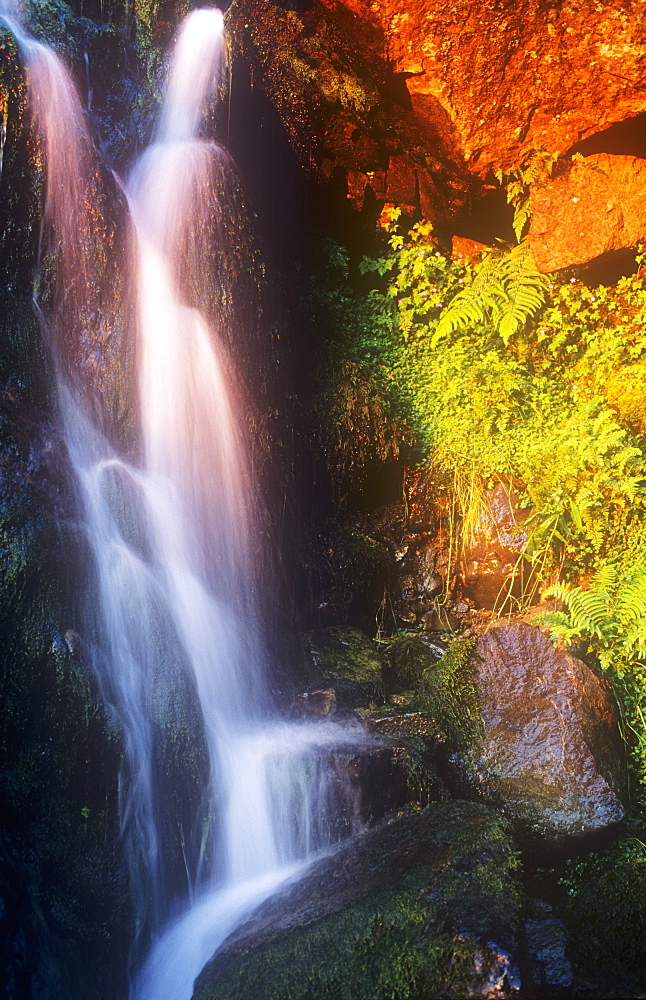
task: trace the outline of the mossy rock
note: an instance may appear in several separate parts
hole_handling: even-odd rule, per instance
[[[482,722],[479,712],[479,701],[474,670],[471,659],[475,643],[471,640],[457,640],[451,644],[446,653],[423,672],[419,688],[419,708],[433,716],[452,744],[457,747],[468,747],[482,731]]]
[[[388,644],[384,655],[385,665],[384,673],[388,689],[397,691],[402,690],[417,690],[426,671],[432,668],[438,659],[437,655],[421,635],[413,633],[405,633],[393,637]]]
[[[564,923],[568,941],[568,954],[574,973],[575,997],[601,996],[611,998],[643,996],[646,992],[646,966],[644,962],[644,942],[646,938],[646,849],[640,837],[627,836],[603,850],[566,859],[554,866],[539,868],[529,873],[529,890],[547,901],[553,912]]]
[[[367,833],[309,870],[302,881],[281,891],[235,933],[197,981],[193,1000],[326,1000],[413,1000],[511,995],[520,984],[517,960],[521,895],[517,879],[519,862],[507,822],[480,805],[455,801],[433,804],[421,812]]]
[[[358,629],[338,626],[315,630],[305,635],[304,646],[309,672],[308,682],[329,685],[335,688],[338,705],[343,708],[354,708],[364,705],[383,702],[385,695],[382,674],[382,663],[376,643]]]
[[[593,854],[584,860],[570,862],[571,881],[564,911],[565,920],[570,939],[570,952],[575,970],[587,979],[592,978],[602,982],[604,989],[615,988],[614,996],[640,996],[646,993],[645,941],[646,937],[646,848],[639,838],[627,838],[602,852]]]

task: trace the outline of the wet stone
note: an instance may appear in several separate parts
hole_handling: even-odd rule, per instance
[[[480,715],[480,731],[474,730],[471,740],[452,755],[451,764],[460,790],[501,808],[533,842],[554,846],[603,831],[625,818],[625,772],[617,741],[617,719],[610,686],[579,659],[555,650],[543,632],[523,622],[491,629],[477,640],[469,665]]]
[[[573,984],[574,978],[571,964],[567,955],[567,938],[564,924],[552,914],[551,906],[543,901],[534,901],[532,907],[532,918],[525,921],[527,947],[534,984],[539,996],[551,1000],[568,994]]]
[[[334,713],[336,709],[336,693],[334,687],[319,687],[304,692],[296,697],[295,708],[302,711],[305,714],[320,716],[327,716]]]
[[[314,863],[299,880],[283,887],[230,936],[217,956],[206,967],[196,982],[194,1000],[351,1000],[415,1000],[440,997],[456,1000],[490,997],[507,998],[517,996],[521,983],[519,967],[521,895],[516,875],[518,860],[507,822],[478,803],[438,802],[419,812],[366,832],[331,855]]]

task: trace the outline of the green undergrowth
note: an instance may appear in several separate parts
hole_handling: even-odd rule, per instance
[[[645,499],[646,457],[642,435],[646,420],[646,280],[640,273],[621,279],[614,288],[591,288],[573,277],[547,279],[537,272],[526,242],[506,252],[493,250],[474,265],[440,251],[429,223],[420,223],[402,236],[395,222],[381,255],[363,259],[353,275],[348,255],[339,246],[326,244],[327,259],[309,301],[313,321],[325,329],[327,366],[321,377],[326,455],[341,492],[351,479],[361,482],[371,461],[430,460],[438,471],[452,477],[463,523],[474,519],[468,506],[480,503],[484,490],[508,476],[518,483],[529,535],[525,554],[545,578],[554,573],[573,579],[598,567],[641,532]]]
[[[585,981],[595,983],[599,995],[620,996],[642,996],[646,987],[643,957],[643,943],[646,932],[646,847],[641,838],[628,836],[602,851],[568,859],[555,868],[537,869],[532,876],[536,883],[529,886],[530,893],[535,890],[549,900],[555,912],[564,922],[568,937],[568,952],[575,969]]]
[[[325,244],[325,259],[308,299],[311,318],[325,342],[319,397],[323,443],[338,499],[367,505],[374,462],[386,470],[396,463],[430,463],[437,477],[452,485],[448,527],[458,557],[481,513],[487,492],[501,482],[512,483],[527,540],[517,562],[517,579],[527,581],[514,599],[521,608],[553,582],[570,588],[588,588],[596,574],[611,566],[621,579],[645,552],[646,454],[646,257],[637,253],[637,270],[611,286],[590,286],[573,272],[544,276],[537,272],[528,242],[483,251],[480,261],[451,256],[442,246],[429,223],[421,222],[404,231],[395,209],[388,229],[371,255],[356,261],[337,244]],[[636,770],[646,777],[646,682],[642,644],[621,650],[612,629],[604,639],[593,629],[582,629],[591,646],[591,662],[598,662],[613,682],[623,707],[625,732],[642,761]],[[353,388],[349,402],[347,384],[350,372]]]

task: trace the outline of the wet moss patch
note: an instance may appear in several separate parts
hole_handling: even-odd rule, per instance
[[[452,743],[458,747],[467,747],[484,731],[479,711],[479,700],[474,671],[471,659],[475,643],[471,640],[454,641],[445,654],[434,664],[423,672],[419,689],[419,704],[421,709],[433,715]]]
[[[237,932],[197,982],[194,1000],[320,1000],[414,1000],[479,996],[491,987],[500,998],[510,994],[519,977],[515,963],[520,896],[517,880],[518,858],[506,822],[479,805],[456,801],[435,803],[419,813],[369,833],[311,869],[297,885],[282,891]]]
[[[339,626],[311,631],[303,638],[312,683],[327,684],[335,688],[338,703],[341,707],[352,708],[374,702],[383,702],[385,695],[382,677],[382,664],[376,643],[358,629]]]

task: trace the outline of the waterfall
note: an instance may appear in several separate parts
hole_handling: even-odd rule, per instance
[[[96,350],[109,337],[118,309],[105,286],[98,302],[96,268],[106,254],[97,165],[78,96],[60,60],[10,18],[27,70],[30,100],[43,149],[47,174],[43,244],[51,255],[54,278],[43,303],[43,326],[58,374],[60,410],[71,461],[76,474],[94,570],[87,636],[99,685],[124,738],[124,764],[121,779],[122,834],[129,865],[137,932],[133,943],[131,1000],[190,1000],[195,975],[246,912],[342,834],[354,832],[359,821],[353,789],[340,783],[329,761],[333,747],[363,742],[361,732],[327,723],[287,723],[277,718],[267,681],[268,657],[261,635],[256,492],[232,363],[226,348],[225,316],[208,319],[190,299],[196,273],[207,274],[215,256],[202,234],[215,231],[232,182],[232,166],[226,150],[199,134],[204,111],[217,94],[225,64],[222,14],[213,9],[195,11],[186,19],[176,44],[160,119],[152,144],[134,166],[125,188],[131,222],[131,256],[120,268],[135,275],[131,348],[138,363],[137,461],[115,447],[104,427],[101,376],[90,387]],[[205,750],[198,795],[189,794],[180,816],[168,815],[168,780],[160,762],[174,714],[191,712],[199,716]],[[166,850],[180,827],[182,873]]]

